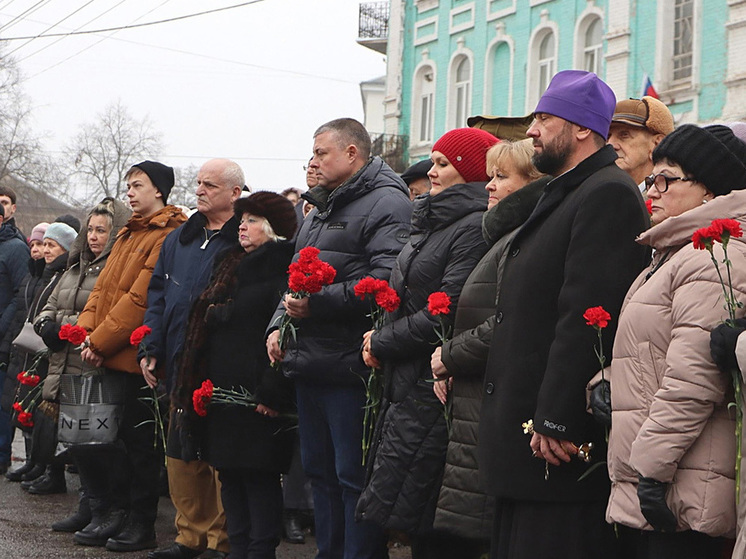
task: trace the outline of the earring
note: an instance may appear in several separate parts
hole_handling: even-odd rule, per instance
[[[702,204],[706,204],[708,201],[709,200],[705,198],[702,200]]]

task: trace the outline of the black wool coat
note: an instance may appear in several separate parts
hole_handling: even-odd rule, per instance
[[[500,280],[507,256],[507,248],[515,232],[530,216],[551,177],[546,177],[535,181],[510,195],[484,214],[482,222],[482,233],[488,244],[492,245],[468,277],[461,293],[455,316],[454,338],[443,345],[441,358],[452,378],[452,421],[443,479],[433,527],[467,538],[487,540],[491,538],[494,501],[480,490],[477,454],[477,437],[484,375],[494,323],[494,315]]]
[[[619,312],[626,290],[648,261],[648,251],[634,240],[650,223],[639,191],[630,177],[616,166],[614,149],[607,145],[549,184],[535,211],[511,241],[503,274],[493,336],[486,369],[479,430],[479,459],[480,481],[489,494],[502,498],[533,501],[574,502],[605,500],[610,486],[605,467],[598,467],[582,481],[578,480],[593,463],[606,460],[604,432],[586,411],[585,386],[600,368],[593,348],[598,342],[597,333],[582,317],[588,307],[603,306],[613,318],[603,333],[604,353],[609,361]],[[549,479],[545,481],[545,461],[531,457],[530,437],[523,432],[522,424],[532,418],[537,432],[577,444],[594,443],[591,465],[574,458],[569,464],[549,468]]]
[[[276,307],[287,280],[287,269],[293,254],[293,245],[287,242],[268,242],[242,257],[236,269],[234,286],[227,300],[208,311],[206,322],[207,339],[200,351],[208,376],[216,387],[237,389],[243,387],[256,396],[260,402],[281,413],[294,412],[292,382],[270,366],[265,345],[264,331]],[[291,461],[296,431],[288,420],[266,417],[247,407],[221,404],[209,406],[205,422],[202,444],[205,459],[216,468],[252,468],[266,471],[287,472]],[[216,268],[226,259],[218,257]],[[239,247],[228,251],[243,251]]]
[[[388,528],[423,533],[431,529],[443,468],[448,438],[443,406],[433,393],[430,357],[438,343],[439,320],[428,312],[427,303],[430,293],[445,291],[452,300],[451,311],[444,322],[450,328],[464,281],[488,248],[481,234],[481,219],[487,203],[485,182],[453,185],[437,195],[418,198],[414,204],[410,241],[401,252],[391,275],[391,284],[401,298],[400,306],[385,326],[371,337],[371,352],[384,363],[385,397],[383,412],[378,420],[368,483],[361,496],[357,509],[358,516]]]

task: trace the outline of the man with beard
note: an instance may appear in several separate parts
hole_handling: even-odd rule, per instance
[[[603,353],[609,361],[618,313],[626,290],[647,261],[646,250],[634,242],[648,222],[642,198],[630,176],[616,166],[614,148],[605,145],[615,105],[614,93],[596,74],[580,71],[562,71],[555,76],[536,107],[535,120],[526,134],[533,139],[535,154],[532,161],[540,171],[554,176],[530,218],[512,240],[504,269],[486,373],[479,429],[479,469],[485,489],[497,499],[492,546],[492,558],[615,557],[614,532],[604,521],[604,510],[610,487],[605,467],[590,468],[605,460],[606,447],[603,430],[586,411],[585,385],[601,367],[593,349],[598,343],[597,333],[582,317],[588,308],[602,306],[613,318],[603,332]],[[581,449],[587,443],[594,443],[590,463],[583,462]]]

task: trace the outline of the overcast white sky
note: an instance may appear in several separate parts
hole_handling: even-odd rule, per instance
[[[385,74],[385,57],[357,44],[358,0],[261,0],[251,5],[187,20],[107,34],[93,35],[6,43],[6,52],[12,51],[25,76],[25,89],[33,101],[36,128],[46,133],[49,150],[58,151],[72,137],[81,123],[89,121],[108,104],[119,99],[134,115],[149,115],[156,129],[162,131],[165,148],[160,160],[175,166],[199,165],[210,157],[230,157],[241,164],[253,189],[279,190],[288,186],[305,186],[302,166],[311,154],[313,130],[325,121],[345,115],[363,120],[359,83]],[[67,16],[71,16],[49,32],[65,32],[80,28],[95,29],[158,20],[241,3],[235,0],[0,0],[0,38],[40,34]],[[12,19],[37,6],[12,24]]]

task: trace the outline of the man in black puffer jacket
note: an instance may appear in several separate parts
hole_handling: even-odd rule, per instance
[[[371,326],[368,303],[355,298],[354,286],[362,277],[369,276],[387,280],[399,252],[408,240],[411,209],[406,186],[391,168],[378,157],[370,158],[370,138],[363,126],[353,119],[338,119],[321,126],[314,135],[314,156],[310,163],[327,195],[308,216],[297,236],[296,251],[308,246],[320,249],[319,258],[336,269],[335,282],[309,297],[294,299],[286,296],[270,326],[268,349],[271,361],[281,360],[285,375],[295,379],[303,466],[313,486],[318,557],[385,557],[385,539],[380,528],[369,522],[355,523],[354,510],[364,482],[361,444],[365,392],[363,379],[367,379],[368,371],[360,356],[362,336]],[[279,347],[276,320],[285,309],[298,325],[297,341],[290,341],[283,357]]]

